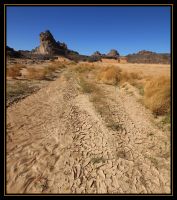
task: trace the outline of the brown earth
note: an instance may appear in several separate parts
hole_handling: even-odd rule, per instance
[[[135,97],[127,93],[126,89],[102,84],[96,85],[102,90],[106,96],[105,100],[109,107],[109,111],[107,117],[111,116],[118,127],[114,130],[107,126],[104,118],[96,110],[93,104],[90,100],[90,95],[81,93],[77,75],[64,70],[61,76],[41,89],[36,93],[29,96],[17,103],[7,108],[7,124],[6,179],[7,193],[107,193],[113,193],[117,194],[126,193],[146,194],[155,193],[170,193],[170,131],[165,132],[155,126],[152,120],[153,116]]]

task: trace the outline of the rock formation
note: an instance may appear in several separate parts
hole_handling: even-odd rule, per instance
[[[137,54],[142,55],[146,55],[157,54],[155,52],[144,50],[139,51]]]
[[[19,51],[13,50],[15,49],[8,47],[10,46],[6,46],[6,53],[7,57],[14,58],[21,58],[22,56],[22,55]]]
[[[118,59],[120,55],[119,54],[117,50],[114,49],[110,50],[111,51],[107,54],[102,54],[98,51],[95,52],[90,56],[95,57],[101,58],[114,59]]]
[[[127,55],[126,58],[127,56],[127,61],[131,63],[155,63],[170,64],[171,58],[170,54],[166,53],[157,53],[150,51],[143,50],[141,51],[140,51],[136,53]]]
[[[42,60],[46,60],[53,59],[57,56],[63,56],[71,60],[73,60],[77,62],[80,61],[85,61],[92,62],[99,61],[103,59],[112,60],[110,59],[121,60],[120,54],[117,50],[113,49],[107,54],[102,54],[98,51],[97,51],[90,56],[82,55],[81,56],[78,52],[68,49],[68,48],[66,44],[55,40],[53,36],[49,30],[40,33],[40,45],[31,51],[26,51],[22,50],[16,51],[14,49],[7,46],[6,49],[6,54],[8,58],[22,58]],[[171,61],[171,55],[167,53],[157,53],[149,51],[143,50],[136,53],[125,56],[122,60],[123,62],[138,63],[158,63],[169,64]]]
[[[110,51],[106,56],[112,58],[119,58],[120,55],[117,50],[113,49],[111,50]]]
[[[99,57],[103,55],[98,51],[95,52],[90,56]]]
[[[40,46],[34,49],[33,52],[37,54],[41,54],[54,55],[66,55],[68,53],[68,49],[66,44],[55,40],[53,36],[48,29],[46,32],[41,32],[40,35]]]

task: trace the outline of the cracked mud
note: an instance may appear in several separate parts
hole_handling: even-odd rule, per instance
[[[119,125],[115,130],[111,129],[105,125],[104,119],[96,111],[93,104],[89,99],[88,95],[80,93],[77,81],[73,78],[67,79],[64,74],[61,77],[51,83],[34,94],[13,105],[7,109],[6,168],[6,181],[7,193],[81,193],[85,194],[94,193],[112,193],[116,194],[127,193],[143,194],[158,193],[170,193],[170,143],[168,135],[155,127],[147,116],[145,108],[132,97],[126,94],[124,90],[118,89],[115,97],[115,91],[113,86],[103,85],[98,86],[106,93],[106,100],[109,106],[109,115],[113,116],[115,123]]]

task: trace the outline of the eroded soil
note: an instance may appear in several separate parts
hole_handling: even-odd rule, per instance
[[[7,108],[7,133],[6,146],[7,150],[6,154],[7,164],[6,162],[7,193],[113,193],[117,194],[124,193],[170,193],[170,138],[169,133],[164,132],[156,127],[151,121],[151,116],[143,106],[132,96],[127,94],[125,90],[112,86],[101,84],[98,86],[103,90],[106,95],[106,101],[109,106],[109,110],[108,115],[112,116],[114,123],[118,124],[115,130],[107,126],[104,119],[96,110],[88,95],[81,93],[77,79],[76,77],[68,76],[65,70],[60,77],[44,88]]]

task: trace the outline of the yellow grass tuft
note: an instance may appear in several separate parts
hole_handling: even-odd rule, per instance
[[[142,79],[142,78],[139,72],[129,72],[124,70],[124,71],[121,72],[121,76],[120,80],[121,78],[121,83],[128,82],[131,84],[136,84],[136,81]]]
[[[97,77],[97,80],[107,84],[116,85],[119,81],[121,84],[125,82],[129,82],[130,84],[134,84],[135,82],[136,81],[141,79],[142,78],[140,74],[141,73],[135,72],[137,73],[132,72],[128,72],[124,70],[122,70],[118,67],[113,66],[111,67],[106,67],[102,69],[99,73]]]
[[[121,69],[118,67],[113,66],[111,67],[106,67],[102,69],[101,70],[98,75],[97,78],[97,80],[103,83],[109,84],[111,85],[115,85],[120,81],[121,77]]]
[[[167,113],[170,112],[170,97],[171,99],[170,90],[170,79],[169,77],[161,76],[160,77],[154,78],[146,82],[144,89],[144,103],[146,106],[147,107],[152,110],[153,113],[157,115],[162,115]]]
[[[8,68],[7,67],[6,75],[9,77],[15,78],[19,76],[21,76],[21,71],[20,73],[21,69],[25,66],[18,64],[16,64],[12,66]]]
[[[67,63],[68,62],[64,62],[55,61],[51,62],[51,63],[48,67],[49,70],[54,71],[58,69],[64,68],[67,66],[63,63]]]
[[[86,73],[90,72],[96,68],[94,65],[95,64],[87,63],[78,63],[74,68],[75,71],[79,73]]]
[[[45,79],[46,74],[47,76],[48,70],[49,69],[45,68],[41,69],[31,68],[26,69],[28,70],[28,73],[27,78],[30,79],[35,79],[40,80]]]
[[[151,110],[155,115],[164,115],[170,113],[170,97],[171,99],[170,90],[170,78],[167,76],[162,76],[162,75],[157,77],[147,76],[147,77],[139,72],[130,72],[123,70],[122,70],[118,67],[112,66],[114,67],[106,67],[101,69],[97,77],[97,80],[103,83],[114,85],[117,85],[118,83],[123,84],[123,83],[128,82],[132,85],[138,88],[140,93],[143,97],[143,101],[145,106]]]
[[[65,65],[58,62],[52,62],[54,63],[50,63],[52,64],[48,66],[43,68],[27,68],[28,74],[27,73],[27,78],[31,79],[35,79],[40,80],[45,79],[47,75],[51,75],[52,73],[53,72],[54,72],[59,69],[62,69],[66,67]]]

